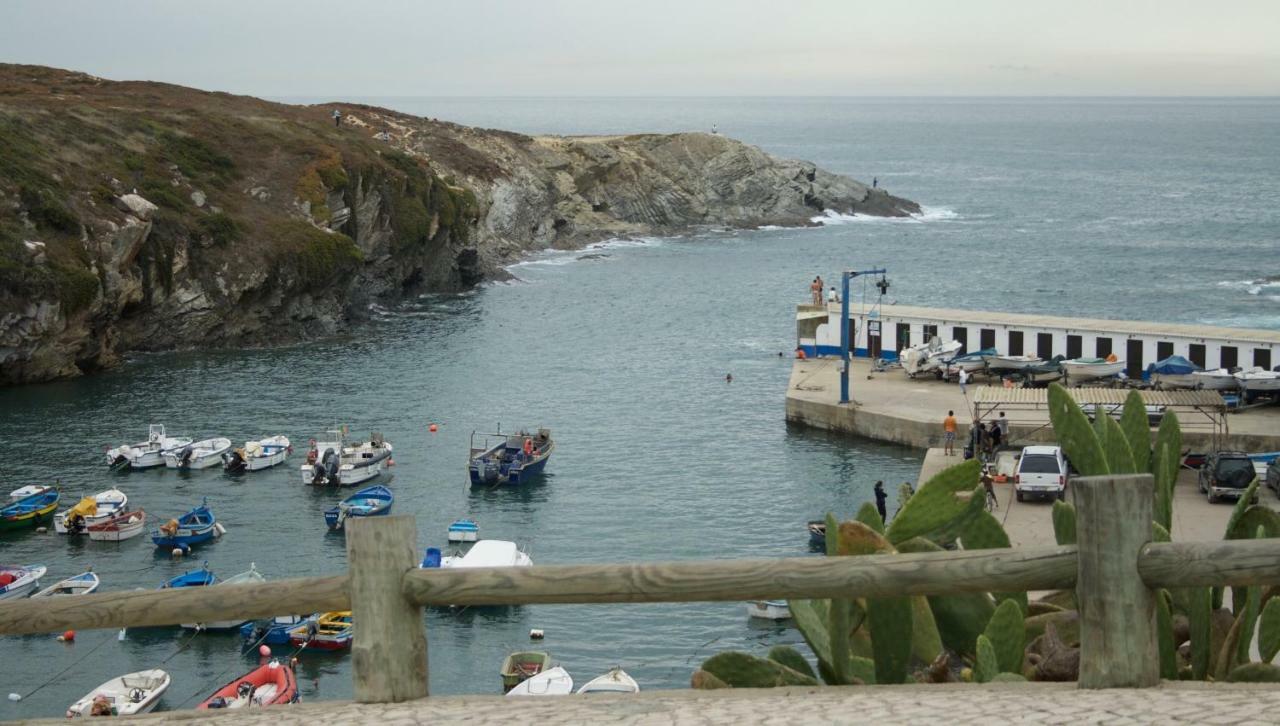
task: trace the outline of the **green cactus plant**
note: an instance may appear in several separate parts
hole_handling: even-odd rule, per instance
[[[928,600],[943,646],[954,653],[965,656],[973,656],[977,636],[981,634],[995,612],[995,603],[990,595],[983,593],[969,593],[956,595],[928,596]],[[922,538],[915,538],[898,544],[898,551],[903,553],[936,552],[943,551],[941,547],[929,540]]]
[[[817,685],[816,679],[792,669],[775,661],[735,651],[725,651],[712,656],[702,663],[701,669],[729,686],[739,688],[764,688],[780,686],[802,686]]]
[[[1012,546],[1008,535],[998,520],[984,509],[978,512],[966,522],[965,528],[960,535],[960,542],[965,550],[974,550],[1008,548]],[[1011,600],[1017,603],[1022,613],[1026,615],[1028,604],[1026,591],[1018,592],[992,593],[998,602]]]
[[[1154,477],[1156,493],[1155,518],[1167,531],[1172,531],[1173,494],[1182,458],[1180,425],[1176,416],[1170,413],[1162,416],[1150,462],[1150,470]]]
[[[1150,470],[1151,456],[1151,444],[1150,427],[1145,406],[1138,391],[1131,390],[1125,400],[1119,425],[1128,444],[1135,472],[1144,472]]]
[[[986,635],[979,635],[976,640],[975,652],[976,651],[973,675],[975,681],[981,683],[990,682],[1000,671],[997,654],[991,641]]]
[[[1056,543],[1060,545],[1073,545],[1077,543],[1076,526],[1076,511],[1073,505],[1068,502],[1058,500],[1053,502],[1052,513],[1052,520]]]
[[[983,634],[993,646],[1000,672],[1021,673],[1024,655],[1025,641],[1024,613],[1013,600],[1006,600],[997,607]]]
[[[1177,656],[1178,645],[1175,641],[1172,614],[1172,604],[1170,594],[1165,590],[1161,590],[1156,593],[1156,602],[1158,650],[1160,665],[1160,678],[1167,680],[1176,680],[1178,671]]]
[[[885,532],[885,524],[879,513],[877,507],[871,502],[865,502],[860,508],[855,516],[855,520],[861,522],[874,530],[882,536]]]
[[[1102,444],[1095,433],[1086,416],[1064,387],[1056,383],[1050,383],[1047,396],[1052,427],[1064,452],[1079,473],[1086,476],[1101,475],[1111,473]]]
[[[782,665],[796,672],[814,679],[816,681],[817,675],[802,654],[793,647],[786,645],[776,645],[768,651],[766,658]]]
[[[1136,472],[1133,456],[1127,439],[1119,424],[1109,415],[1104,415],[1099,411],[1095,416],[1094,429],[1102,448],[1110,474],[1130,474]]]
[[[1190,631],[1192,677],[1196,680],[1204,680],[1209,672],[1211,652],[1212,624],[1212,592],[1210,587],[1183,588]]]
[[[1230,672],[1226,678],[1227,682],[1250,683],[1273,683],[1280,682],[1280,667],[1270,663],[1257,662],[1241,665]]]
[[[873,651],[876,684],[899,684],[907,681],[912,645],[912,623],[913,619],[911,597],[892,597],[888,598],[872,598],[867,601],[868,621]]]
[[[936,533],[947,528],[957,519],[966,514],[970,507],[969,501],[957,496],[960,492],[972,492],[978,482],[982,464],[977,459],[972,459],[948,468],[926,481],[905,504],[889,525],[887,532],[888,540],[895,545],[915,537],[927,537],[935,540]]]
[[[1280,598],[1270,598],[1262,609],[1258,624],[1258,646],[1262,662],[1270,663],[1280,651]]]

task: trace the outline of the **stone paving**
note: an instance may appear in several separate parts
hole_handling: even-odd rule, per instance
[[[330,702],[231,712],[190,711],[154,714],[136,720],[147,723],[296,724],[378,723],[382,726],[425,723],[448,724],[661,724],[665,725],[742,724],[888,724],[1025,723],[1048,724],[1133,724],[1156,723],[1246,724],[1276,723],[1280,718],[1280,689],[1272,684],[1217,684],[1169,683],[1157,688],[1081,691],[1072,684],[1035,684],[941,685],[756,689],[708,691],[652,691],[633,696],[580,696],[517,698],[490,696],[441,697],[395,704],[361,704]]]

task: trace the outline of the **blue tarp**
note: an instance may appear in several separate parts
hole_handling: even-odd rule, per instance
[[[1185,375],[1203,369],[1183,357],[1174,355],[1159,361],[1148,366],[1147,373],[1151,373],[1169,375]]]

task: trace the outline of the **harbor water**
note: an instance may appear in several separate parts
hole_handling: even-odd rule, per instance
[[[360,99],[422,115],[527,132],[601,133],[711,129],[881,185],[926,207],[912,220],[834,218],[815,229],[706,230],[680,238],[609,241],[583,251],[541,252],[510,268],[514,278],[461,295],[431,295],[370,310],[370,321],[338,339],[284,348],[139,356],[118,370],[72,381],[0,390],[3,487],[59,481],[66,503],[116,484],[157,521],[175,516],[206,498],[228,533],[180,562],[154,550],[145,536],[114,545],[31,532],[0,535],[0,562],[49,566],[45,585],[93,567],[105,591],[150,588],[205,561],[223,579],[255,565],[268,578],[331,574],[346,568],[342,536],[326,533],[321,512],[349,493],[304,487],[297,474],[308,439],[339,423],[361,436],[380,431],[395,446],[394,513],[416,517],[420,547],[445,546],[445,527],[461,515],[475,518],[484,537],[515,540],[541,565],[809,555],[805,522],[827,511],[851,514],[885,479],[893,511],[898,483],[915,479],[923,451],[787,428],[782,411],[795,329],[794,312],[815,274],[835,283],[839,269],[886,266],[892,285],[887,299],[907,304],[1280,328],[1280,213],[1280,100],[457,99]],[[802,641],[792,628],[749,621],[742,603],[544,607],[427,612],[433,694],[500,693],[499,664],[512,649],[544,648],[581,683],[619,664],[647,689],[683,687],[701,659],[730,647],[761,653],[771,645]],[[0,702],[0,718],[55,716],[97,684],[125,672],[161,666],[174,676],[162,708],[190,707],[256,664],[234,636],[159,628],[126,632],[83,631],[71,645],[49,635],[0,639],[0,692],[25,696]],[[149,423],[165,423],[171,435],[250,439],[284,432],[299,449],[283,467],[232,479],[220,471],[107,473],[104,448],[143,439]],[[464,470],[470,432],[498,427],[549,426],[558,444],[542,482],[518,489],[470,488]],[[350,655],[302,654],[299,678],[303,700],[350,698]],[[531,628],[544,630],[546,640],[530,644]]]

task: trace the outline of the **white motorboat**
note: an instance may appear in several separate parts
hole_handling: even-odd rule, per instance
[[[903,351],[900,358],[903,369],[911,377],[924,373],[942,368],[944,362],[953,358],[964,345],[958,341],[950,341],[944,344],[939,338],[935,337],[927,343],[910,347]]]
[[[267,580],[256,569],[256,564],[252,563],[250,569],[217,583],[213,587],[253,583],[262,583]],[[238,629],[249,619],[243,618],[238,620],[216,621],[204,623],[183,623],[180,627],[196,630],[219,630]]]
[[[46,485],[34,484],[36,485],[27,485],[11,491],[9,495],[12,503],[40,493],[53,488]]]
[[[1244,392],[1253,394],[1262,393],[1271,393],[1280,391],[1280,372],[1269,371],[1259,367],[1252,367],[1240,371],[1234,374],[1238,387]]]
[[[608,672],[590,681],[578,689],[577,693],[638,693],[640,689],[638,683],[620,667],[616,666]]]
[[[108,449],[106,453],[107,464],[114,470],[151,468],[165,464],[164,456],[168,451],[178,449],[191,444],[193,439],[186,437],[170,437],[166,435],[164,424],[153,424],[149,426],[148,439],[140,443]]]
[[[491,567],[527,567],[533,565],[531,558],[513,542],[498,540],[478,540],[465,555],[442,557],[440,565],[443,568],[455,567],[460,568]]]
[[[309,484],[350,486],[370,480],[379,475],[391,462],[392,446],[377,433],[372,434],[370,441],[352,445],[347,442],[345,428],[325,433],[326,441],[312,440],[307,456],[307,463],[301,466],[300,471],[303,482]]]
[[[792,616],[786,600],[758,600],[747,602],[747,614],[751,617],[776,621],[790,619]]]
[[[223,467],[229,471],[256,471],[266,469],[283,463],[291,452],[291,444],[289,439],[282,434],[254,441],[246,441],[242,448],[235,449],[223,455]]]
[[[1213,370],[1194,371],[1188,375],[1192,383],[1192,387],[1197,388],[1215,390],[1235,390],[1238,386],[1238,381],[1234,374],[1225,368]]]
[[[479,539],[478,535],[479,531],[478,525],[473,519],[466,518],[456,520],[450,524],[447,530],[447,538],[450,543],[475,542]]]
[[[27,596],[38,587],[40,578],[46,573],[47,569],[44,565],[13,566],[9,565],[0,565],[0,600],[23,598]]]
[[[73,596],[89,594],[97,590],[100,584],[100,580],[97,574],[90,571],[65,579],[33,594],[32,598],[63,596]]]
[[[163,455],[166,468],[192,470],[209,468],[221,464],[223,456],[231,450],[231,440],[223,437],[216,437],[196,442],[167,452]]]
[[[56,514],[53,521],[56,532],[62,534],[83,534],[90,525],[102,523],[112,518],[127,507],[128,496],[115,487],[92,496],[83,497],[75,506]]]
[[[1126,364],[1124,360],[1109,360],[1102,358],[1076,358],[1078,359],[1063,360],[1061,364],[1066,376],[1069,381],[1078,381],[1093,380],[1115,376],[1125,370]]]
[[[146,713],[152,710],[171,683],[170,675],[161,669],[151,669],[127,674],[107,681],[70,706],[66,713],[67,718],[101,715],[116,715],[125,716]]]
[[[1018,371],[1033,366],[1044,364],[1044,360],[1035,356],[1025,355],[1011,356],[999,355],[995,355],[987,357],[987,366],[990,371]]]
[[[570,675],[560,665],[541,672],[521,682],[507,692],[506,696],[543,696],[566,695],[573,693],[573,681]]]
[[[126,511],[118,513],[109,519],[87,526],[86,531],[91,541],[113,541],[117,542],[129,539],[145,531],[146,515],[143,510]]]

